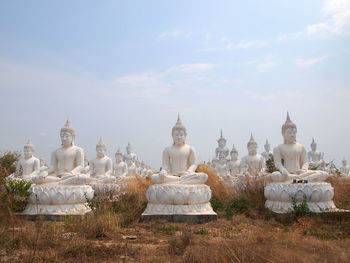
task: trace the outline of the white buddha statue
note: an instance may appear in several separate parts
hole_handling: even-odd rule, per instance
[[[342,177],[345,177],[350,175],[350,167],[347,163],[347,161],[344,156],[344,159],[342,161],[342,167],[340,167],[340,173]]]
[[[114,164],[113,171],[114,175],[117,179],[121,178],[125,178],[127,176],[128,172],[127,164],[123,161],[123,155],[119,147],[118,150],[115,154],[115,157],[116,161]]]
[[[132,148],[130,142],[128,142],[128,144],[126,148],[127,153],[124,155],[124,161],[126,161],[127,157],[130,156],[132,157],[133,161],[134,162],[135,162],[137,158],[136,154],[132,152]]]
[[[68,119],[67,119],[66,123],[60,131],[62,146],[56,150],[51,154],[51,168],[46,174],[42,174],[33,179],[34,183],[38,184],[47,183],[58,182],[61,184],[85,184],[90,180],[88,175],[81,174],[81,171],[84,167],[84,153],[83,149],[75,145],[74,146],[75,131],[72,127]]]
[[[35,149],[33,144],[32,144],[30,139],[28,139],[28,143],[24,145],[23,153],[24,151],[24,158],[19,160],[17,164],[17,167],[16,172],[7,177],[7,179],[23,179],[27,181],[31,181],[33,177],[35,177],[39,175],[41,171],[40,168],[40,160],[37,158],[33,156],[34,151]]]
[[[48,170],[49,168],[47,164],[44,159],[44,157],[40,156],[39,161],[40,159],[40,172],[43,172]]]
[[[230,153],[231,158],[229,162],[229,173],[231,176],[235,176],[241,174],[242,174],[241,166],[241,162],[242,161],[238,160],[238,152],[235,147],[234,144]]]
[[[282,134],[284,138],[284,143],[274,148],[273,153],[274,158],[275,166],[279,171],[272,173],[271,176],[272,180],[276,182],[281,181],[293,181],[293,179],[302,179],[310,181],[323,181],[330,175],[326,172],[317,170],[309,170],[309,164],[307,159],[307,155],[305,147],[297,142],[296,141],[297,127],[290,119],[288,111],[286,121],[282,127]]]
[[[157,184],[167,183],[182,184],[204,184],[207,180],[208,176],[203,173],[196,173],[195,171],[197,167],[197,159],[195,149],[191,146],[187,145],[185,141],[187,134],[186,127],[182,123],[178,115],[178,119],[175,125],[172,129],[173,144],[167,147],[163,152],[163,168],[161,172],[157,174],[153,174],[151,177],[152,181]]]
[[[250,139],[247,145],[248,151],[248,155],[242,158],[241,163],[242,171],[243,171],[245,175],[253,176],[257,176],[261,175],[264,171],[265,166],[263,157],[259,154],[257,152],[257,147],[258,147],[257,143],[254,139],[252,133]]]
[[[272,153],[270,150],[270,145],[267,139],[266,138],[266,142],[264,146],[265,151],[262,154],[261,152],[262,157],[263,155],[264,161],[265,162],[271,158],[269,157],[273,154]]]
[[[86,155],[84,155],[84,167],[81,171],[81,173],[85,174],[89,173],[90,169],[89,163],[88,159]]]
[[[133,177],[136,173],[137,175],[137,168],[134,162],[134,160],[133,155],[128,155],[126,158],[126,163],[128,168],[128,172],[127,176],[129,177]]]
[[[322,161],[323,157],[321,152],[319,151],[317,151],[317,145],[314,139],[315,138],[312,138],[312,142],[310,146],[311,146],[311,151],[309,151],[307,155],[308,157],[309,166],[315,168],[316,168],[322,164]]]
[[[137,157],[135,162],[136,170],[136,174],[140,176],[141,176],[141,170],[142,170],[140,161],[139,161]]]
[[[221,151],[219,153],[219,159],[217,163],[215,168],[216,172],[216,174],[222,178],[226,178],[229,173],[229,169],[228,162],[225,155],[226,155],[225,152]]]
[[[113,182],[115,181],[115,177],[113,176],[113,172],[112,159],[107,156],[106,155],[106,145],[103,143],[102,136],[96,146],[96,149],[97,157],[94,159],[90,161],[90,177],[96,182],[106,183],[107,182]]]
[[[226,157],[228,156],[230,151],[229,152],[229,148],[226,145],[226,140],[223,136],[223,134],[222,129],[220,133],[220,138],[217,140],[218,144],[218,146],[215,151],[216,155],[215,155],[217,159],[219,156],[220,152],[223,152],[224,154],[224,158],[228,158]]]

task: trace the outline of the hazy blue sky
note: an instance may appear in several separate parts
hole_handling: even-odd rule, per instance
[[[158,170],[161,163],[161,152],[171,141],[170,133],[179,111],[188,130],[187,142],[195,147],[200,160],[206,161],[213,157],[221,127],[231,149],[234,143],[241,157],[247,154],[246,144],[252,131],[262,153],[266,137],[273,147],[282,142],[281,129],[287,110],[298,127],[298,140],[309,148],[313,136],[327,160],[337,159],[338,166],[344,155],[350,162],[350,85],[350,0],[332,0],[202,1],[19,1],[0,1],[0,89],[2,113],[0,117],[0,150],[21,150],[29,136],[36,147],[36,154],[44,156],[48,162],[50,152],[60,146],[59,132],[68,115],[77,134],[75,143],[84,148],[89,159],[95,158],[95,146],[102,135],[107,146],[109,155],[113,157],[119,144],[124,152],[126,144],[130,141],[137,155]]]

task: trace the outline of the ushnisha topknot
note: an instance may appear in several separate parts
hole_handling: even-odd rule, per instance
[[[96,146],[96,147],[100,146],[103,147],[104,150],[106,150],[106,146],[103,141],[101,136],[100,139],[97,145]]]
[[[283,125],[282,128],[282,135],[284,134],[286,130],[290,128],[294,128],[297,129],[296,125],[290,120],[289,112],[287,110],[287,114],[286,121]]]
[[[179,129],[184,131],[185,135],[187,135],[187,131],[185,126],[182,123],[181,118],[180,120],[180,116],[178,113],[178,118],[176,123],[172,129],[172,136],[175,130],[179,130]]]
[[[238,153],[238,152],[234,145],[233,145],[232,149],[230,153],[232,154],[233,153]]]
[[[315,141],[313,137],[312,139],[311,148],[313,146],[317,146],[317,145]]]
[[[123,156],[123,154],[119,146],[118,149],[116,153],[114,154],[117,155]]]
[[[30,148],[33,152],[35,150],[34,145],[32,143],[30,138],[28,138],[28,140],[26,144],[23,146],[26,148]]]
[[[226,142],[226,140],[223,136],[223,133],[221,128],[220,134],[220,138],[216,141],[218,142],[222,141]]]
[[[257,144],[257,143],[254,139],[252,133],[249,141],[247,144],[247,148],[248,147],[252,144]]]
[[[65,132],[63,131],[67,131],[71,133],[73,137],[74,135],[75,137],[75,131],[71,125],[70,120],[69,122],[69,118],[67,118],[67,120],[64,126],[64,127],[61,128],[60,133]]]

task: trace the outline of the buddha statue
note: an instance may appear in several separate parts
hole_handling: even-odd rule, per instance
[[[58,182],[65,185],[74,184],[85,184],[90,180],[88,175],[81,174],[81,171],[84,167],[84,153],[83,149],[75,145],[74,146],[75,131],[72,127],[68,119],[67,119],[66,123],[60,131],[60,135],[62,146],[56,150],[51,154],[51,168],[46,174],[42,174],[34,178],[33,177],[33,182],[37,184],[50,183],[54,182]]]
[[[216,155],[216,158],[220,157],[219,156],[220,152],[223,152],[224,154],[224,158],[228,158],[226,157],[228,156],[230,151],[229,152],[229,148],[226,145],[226,140],[223,136],[222,129],[220,133],[220,138],[217,140],[218,144],[218,146],[215,151]]]
[[[39,159],[33,156],[34,151],[35,149],[33,144],[32,144],[30,139],[28,139],[28,141],[24,146],[23,153],[24,151],[24,158],[19,160],[17,164],[17,167],[16,172],[7,177],[7,179],[22,179],[27,181],[31,181],[33,177],[35,177],[39,175],[41,171],[40,168],[41,168]]]
[[[128,142],[128,144],[126,148],[127,153],[124,155],[124,161],[126,161],[127,157],[130,156],[132,157],[133,161],[134,162],[135,162],[137,158],[136,154],[132,152],[132,148],[130,142]]]
[[[127,164],[123,161],[123,155],[119,147],[117,151],[115,154],[115,159],[116,161],[113,168],[113,172],[114,176],[118,179],[120,178],[124,178],[127,176],[128,172]]]
[[[226,178],[229,173],[229,169],[228,162],[225,155],[226,155],[225,152],[221,151],[219,153],[219,159],[215,168],[216,172],[217,175],[222,178]]]
[[[134,162],[134,158],[133,155],[128,155],[126,158],[126,163],[128,168],[128,172],[127,176],[129,177],[133,177],[136,173],[137,175],[137,168]]]
[[[90,162],[90,177],[91,177],[93,181],[98,182],[106,183],[107,182],[113,182],[115,181],[115,177],[113,176],[113,172],[112,159],[107,156],[106,155],[106,145],[103,143],[102,136],[96,146],[96,149],[97,157]]]
[[[342,167],[340,167],[340,175],[343,177],[349,176],[350,174],[350,167],[347,163],[347,161],[344,156],[344,159],[342,161]]]
[[[229,162],[229,173],[231,176],[235,176],[241,174],[242,174],[241,166],[241,162],[242,161],[238,160],[238,152],[235,147],[234,144],[230,153],[231,158]]]
[[[262,157],[263,155],[264,161],[265,162],[270,159],[270,158],[272,154],[272,152],[270,150],[270,145],[267,139],[266,138],[266,142],[264,146],[265,151],[262,154],[261,152]]]
[[[248,155],[242,158],[241,163],[242,171],[243,171],[245,175],[254,176],[258,176],[263,174],[265,166],[263,157],[259,154],[257,152],[257,147],[258,147],[257,143],[254,139],[252,133],[250,139],[247,145],[248,151]]]
[[[135,162],[136,170],[136,174],[140,176],[141,174],[141,170],[142,170],[140,161],[139,161],[137,157]]]
[[[311,151],[308,152],[307,157],[308,155],[308,160],[310,168],[318,168],[322,163],[323,157],[321,152],[319,151],[317,151],[317,145],[314,139],[315,138],[312,138],[312,142],[310,146],[311,146]]]
[[[90,170],[89,162],[87,157],[88,156],[84,155],[84,167],[81,171],[82,174],[87,174]]]
[[[161,172],[157,174],[153,174],[151,177],[152,181],[157,184],[167,183],[182,184],[204,184],[207,180],[208,176],[203,173],[196,173],[195,171],[197,167],[197,159],[195,149],[191,146],[187,145],[185,141],[187,134],[186,128],[181,121],[180,116],[178,116],[178,119],[175,125],[172,129],[173,144],[167,147],[163,152],[163,159],[162,157],[163,168]]]
[[[39,161],[40,159],[40,172],[43,172],[48,170],[49,168],[47,164],[44,159],[44,157],[40,156]]]
[[[141,163],[140,177],[141,176],[142,178],[146,178],[148,176],[148,172],[149,173],[145,163],[144,162],[143,160]]]
[[[309,170],[309,164],[307,159],[307,155],[305,147],[297,142],[296,141],[297,127],[290,119],[289,113],[287,111],[287,118],[285,122],[282,127],[282,134],[284,139],[284,143],[274,148],[273,152],[275,167],[279,170],[271,174],[272,180],[276,182],[286,181],[292,182],[294,178],[295,180],[303,179],[311,182],[314,181],[323,181],[330,175],[326,172],[317,170]]]

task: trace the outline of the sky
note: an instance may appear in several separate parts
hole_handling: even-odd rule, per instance
[[[265,140],[269,140],[272,148],[283,142],[281,131],[288,110],[298,129],[297,140],[309,150],[313,136],[326,161],[335,160],[339,167],[344,156],[350,162],[350,84],[350,0],[302,0],[192,1],[91,1],[87,0],[65,1],[23,1],[0,1],[0,104],[2,111],[0,118],[0,151],[22,150],[29,136],[35,146],[37,156],[43,156],[49,163],[50,153],[60,146],[59,131],[68,116],[76,133],[76,145],[82,147],[90,160],[96,157],[95,148],[101,135],[107,147],[107,153],[112,159],[119,146],[124,153],[128,141],[140,159],[157,169],[161,166],[162,150],[172,143],[171,131],[179,112],[188,132],[187,143],[195,147],[200,162],[213,159],[221,128],[230,150],[235,144],[240,158],[247,154],[247,143],[252,133],[259,146],[258,151],[263,153]]]

